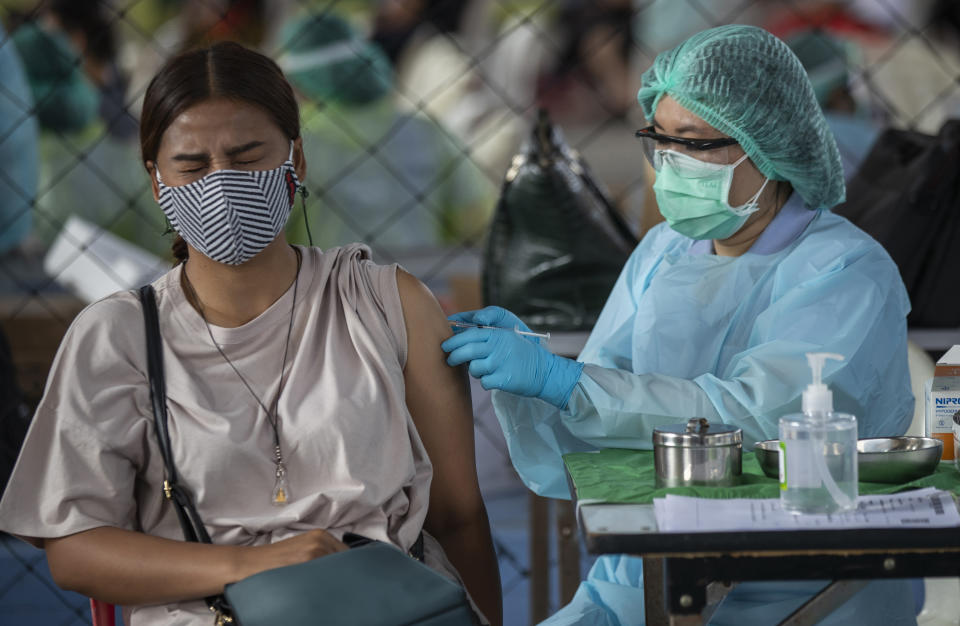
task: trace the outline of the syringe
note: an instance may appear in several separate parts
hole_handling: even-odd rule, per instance
[[[450,325],[453,326],[463,328],[477,328],[488,329],[511,330],[508,328],[494,326],[473,324],[464,322],[454,321],[449,321]],[[548,340],[550,339],[550,332],[542,333],[520,330],[518,325],[512,331],[520,335],[542,338]]]

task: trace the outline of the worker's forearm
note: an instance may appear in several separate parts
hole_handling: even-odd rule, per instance
[[[192,543],[162,538],[111,527],[101,527],[65,537],[46,541],[45,548],[54,580],[60,587],[115,604],[159,604],[220,594],[226,584],[244,578],[241,551],[250,548]]]
[[[502,596],[500,576],[486,513],[483,509],[482,515],[472,523],[444,531],[438,530],[432,533],[441,545],[450,561],[455,566],[472,598],[493,626],[502,625]]]

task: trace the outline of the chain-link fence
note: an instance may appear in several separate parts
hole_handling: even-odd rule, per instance
[[[285,69],[300,99],[310,234],[302,213],[294,213],[287,231],[292,241],[328,247],[354,241],[368,242],[378,262],[399,262],[432,288],[448,311],[479,306],[482,243],[507,168],[540,108],[545,108],[584,158],[638,238],[659,219],[645,166],[632,131],[646,125],[634,98],[643,72],[658,53],[707,27],[731,23],[759,24],[789,42],[804,63],[839,144],[847,173],[854,171],[884,126],[934,132],[960,109],[960,6],[951,0],[471,0],[81,0],[2,0],[0,43],[0,324],[9,341],[17,379],[0,381],[6,390],[18,386],[25,406],[36,404],[56,348],[71,319],[86,303],[111,291],[141,284],[169,268],[171,237],[139,155],[138,118],[144,91],[163,61],[183,49],[229,38],[266,52]],[[478,420],[478,439],[487,441],[493,464],[507,469],[509,462],[495,422]],[[528,574],[523,555],[509,554],[521,579]],[[4,420],[18,412],[4,405]]]

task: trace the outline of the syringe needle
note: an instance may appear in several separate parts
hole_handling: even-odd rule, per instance
[[[481,325],[451,320],[449,322],[451,326],[463,328],[479,328],[486,329],[509,330],[511,329],[507,328],[485,325]],[[520,330],[519,326],[517,326],[512,330],[519,335],[535,337],[549,340],[550,336],[550,332],[542,333]]]

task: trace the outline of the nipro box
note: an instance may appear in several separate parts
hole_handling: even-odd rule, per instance
[[[960,421],[960,345],[955,345],[942,356],[937,362],[933,379],[926,393],[925,428],[925,436],[938,438],[944,442],[942,460],[953,460],[957,452],[954,445],[953,428],[955,421]]]

